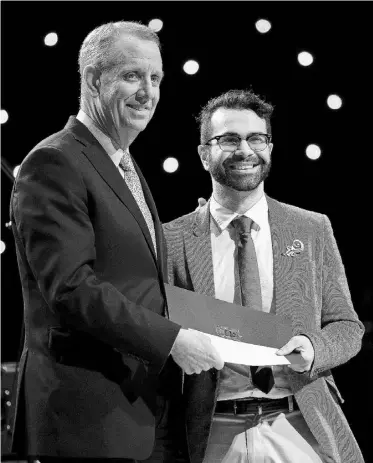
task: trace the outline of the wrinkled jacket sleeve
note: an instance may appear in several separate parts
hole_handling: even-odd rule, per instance
[[[324,214],[324,235],[322,275],[322,307],[321,330],[305,333],[310,339],[313,345],[315,353],[313,365],[309,375],[312,377],[346,362],[358,353],[361,347],[361,342],[364,331],[364,326],[359,319],[353,307],[346,277],[345,271],[329,219]]]

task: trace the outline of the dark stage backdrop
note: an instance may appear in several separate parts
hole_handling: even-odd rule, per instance
[[[368,379],[372,362],[372,246],[372,196],[373,18],[372,2],[186,2],[158,1],[10,2],[1,3],[1,107],[9,113],[9,121],[2,126],[2,157],[11,167],[19,164],[32,147],[41,140],[64,126],[69,116],[78,112],[79,82],[77,58],[80,45],[86,34],[98,25],[109,21],[134,20],[145,23],[154,18],[161,18],[165,25],[159,34],[163,47],[165,78],[161,88],[161,99],[152,122],[130,148],[151,187],[162,221],[166,222],[194,209],[200,196],[207,198],[211,190],[209,175],[203,170],[196,150],[199,138],[195,117],[209,98],[229,89],[250,87],[275,105],[273,124],[273,168],[266,184],[266,192],[278,200],[327,214],[331,220],[345,266],[355,308],[367,327],[362,350],[357,357],[333,371],[345,400],[344,410],[368,461],[371,446],[363,417],[371,400]],[[2,363],[16,360],[22,316],[22,299],[11,232],[6,227],[12,181],[2,171],[1,230],[6,249],[2,256]],[[175,156],[181,165],[175,174],[165,174],[161,165],[167,156]],[[322,148],[320,160],[312,161],[305,156],[305,147],[312,142]],[[201,68],[196,75],[186,75],[181,68],[187,59],[197,60]],[[328,94],[339,94],[343,100],[342,109],[334,111],[326,106]],[[304,50],[314,54],[314,63],[308,67],[299,66],[296,55]],[[256,31],[255,22],[261,17],[272,22],[272,30],[263,36]],[[60,39],[55,47],[46,47],[42,41],[48,32],[56,32]]]

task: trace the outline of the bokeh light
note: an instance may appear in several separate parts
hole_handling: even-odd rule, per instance
[[[2,124],[7,122],[9,118],[7,111],[2,109],[0,113],[0,123]]]
[[[173,173],[178,169],[179,165],[179,163],[177,159],[173,157],[168,157],[163,163],[163,167],[165,171],[169,173]]]
[[[257,30],[261,33],[263,34],[268,32],[271,28],[272,27],[270,22],[269,21],[264,19],[261,19],[257,21],[255,25]]]
[[[307,146],[306,151],[306,155],[309,159],[313,160],[317,160],[321,155],[321,150],[319,146],[315,144],[311,144]]]
[[[336,110],[336,109],[340,109],[342,105],[342,99],[338,95],[332,94],[333,95],[329,95],[327,99],[327,104],[329,107],[330,108]]]
[[[197,73],[199,69],[199,63],[193,60],[190,60],[186,62],[185,63],[183,67],[184,72],[190,75],[192,75]]]
[[[303,66],[308,66],[312,64],[314,60],[314,59],[311,53],[305,51],[298,53],[298,62]]]
[[[56,33],[54,32],[50,32],[52,33],[49,33],[45,36],[44,41],[45,45],[49,46],[53,46],[57,44],[58,40],[58,37]]]
[[[1,240],[0,241],[0,254],[1,254],[5,251],[6,247],[5,243]]]
[[[163,21],[159,19],[153,19],[148,23],[148,27],[152,29],[153,31],[158,32],[162,29],[163,25]]]

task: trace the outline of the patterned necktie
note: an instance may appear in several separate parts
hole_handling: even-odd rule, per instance
[[[262,301],[260,279],[256,253],[254,243],[251,234],[251,228],[258,227],[251,219],[245,216],[240,216],[233,220],[232,224],[236,229],[239,237],[237,254],[239,275],[240,280],[242,305],[257,310],[262,310]],[[272,388],[274,384],[273,372],[271,367],[266,367],[250,366],[253,384],[267,394]]]
[[[139,177],[135,169],[131,158],[128,152],[124,152],[119,164],[123,168],[124,172],[124,177],[127,185],[136,201],[139,208],[142,213],[148,227],[152,240],[156,256],[157,255],[156,246],[156,241],[154,224],[151,213],[145,199]]]

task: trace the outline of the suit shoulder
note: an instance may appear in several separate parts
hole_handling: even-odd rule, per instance
[[[29,154],[31,154],[40,150],[46,150],[55,151],[53,150],[62,151],[66,151],[67,146],[71,149],[71,144],[77,143],[72,134],[69,130],[64,129],[60,131],[49,136],[41,141],[31,150]]]
[[[59,164],[63,163],[75,169],[78,167],[78,160],[76,154],[81,147],[75,139],[70,131],[63,129],[61,131],[51,135],[41,141],[31,149],[31,151],[26,155],[21,164],[23,170],[31,168],[32,169],[42,164]]]
[[[285,209],[287,213],[295,219],[298,219],[302,221],[311,222],[319,224],[323,223],[325,216],[324,214],[318,212],[312,211],[295,206],[280,202],[279,204]]]
[[[196,213],[195,211],[188,214],[186,214],[175,219],[169,222],[163,224],[163,228],[166,234],[169,233],[176,233],[186,229],[190,228],[195,220]]]

